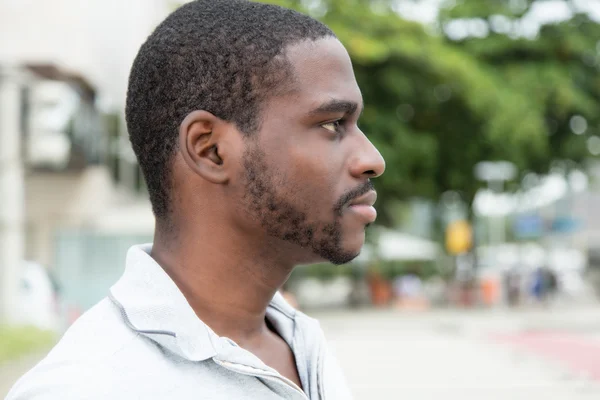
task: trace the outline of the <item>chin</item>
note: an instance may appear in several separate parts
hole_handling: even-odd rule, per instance
[[[338,253],[325,256],[317,256],[300,264],[305,265],[325,263],[330,263],[334,265],[341,265],[346,264],[352,261],[357,257],[358,257],[359,253],[353,253],[347,252],[349,253]]]
[[[304,265],[327,262],[337,265],[342,265],[350,262],[359,256],[365,243],[365,230],[358,231],[353,229],[352,231],[347,230],[341,234],[341,241],[332,246],[327,246],[305,247],[304,250],[309,250],[301,259],[299,263]]]
[[[336,265],[340,265],[348,263],[352,261],[359,256],[361,251],[364,244],[364,234],[362,239],[358,239],[351,241],[344,241],[340,249],[335,254],[331,254],[324,260]]]
[[[358,256],[362,249],[365,244],[365,237],[366,235],[365,230],[361,230],[360,232],[347,235],[344,236],[344,240],[342,242],[342,247],[346,252],[354,254]]]
[[[331,260],[326,260],[329,262],[334,265],[343,265],[351,262],[358,257],[359,253],[346,253],[342,258],[338,258]]]
[[[322,249],[319,253],[316,252],[299,263],[304,265],[315,264],[326,262],[336,265],[341,265],[346,264],[352,261],[359,256],[362,247],[341,247],[334,251],[329,249],[329,250]]]

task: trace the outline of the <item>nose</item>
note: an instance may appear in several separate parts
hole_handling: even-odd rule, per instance
[[[352,162],[351,168],[351,172],[353,176],[359,179],[370,178],[375,178],[380,176],[384,173],[386,165],[385,166],[385,161],[381,154],[369,139],[361,131],[359,137],[356,154]]]

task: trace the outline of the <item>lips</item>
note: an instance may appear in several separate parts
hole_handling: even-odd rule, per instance
[[[363,195],[356,198],[352,201],[349,204],[350,207],[355,206],[362,206],[373,207],[377,199],[377,194],[375,191],[371,190]]]
[[[354,199],[353,201],[349,203],[348,210],[351,214],[356,216],[367,226],[375,221],[377,217],[377,211],[373,206],[377,198],[377,195],[375,191],[369,191],[363,195]]]

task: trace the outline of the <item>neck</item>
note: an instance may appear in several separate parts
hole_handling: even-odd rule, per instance
[[[158,223],[151,255],[163,268],[175,282],[199,318],[219,335],[229,337],[241,345],[246,342],[250,342],[264,334],[267,328],[265,320],[266,309],[276,292],[288,278],[293,268],[294,264],[283,262],[283,257],[279,256],[265,246],[261,247],[229,229],[221,224],[199,224],[210,229],[198,229],[198,225],[194,224],[193,232],[180,229],[175,240],[172,232],[165,232]]]

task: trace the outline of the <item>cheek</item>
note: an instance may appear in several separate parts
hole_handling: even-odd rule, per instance
[[[282,176],[285,180],[281,183],[283,187],[293,188],[296,194],[309,202],[322,204],[324,202],[330,202],[337,200],[342,191],[340,190],[342,178],[341,160],[337,160],[335,155],[331,157],[328,152],[323,151],[323,146],[317,151],[319,146],[315,145],[313,149],[298,146],[291,149],[284,154],[280,154],[282,157],[280,161]]]

